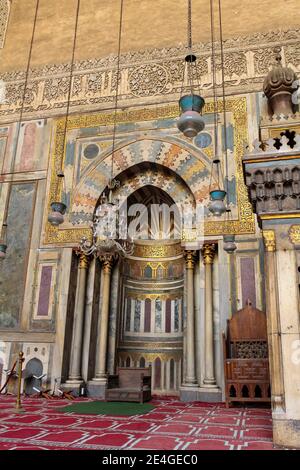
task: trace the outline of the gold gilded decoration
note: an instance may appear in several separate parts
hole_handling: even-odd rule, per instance
[[[162,262],[163,261],[146,261],[126,258],[126,264],[130,269],[125,271],[131,278],[150,279],[154,279],[161,280],[169,278],[169,270],[171,267],[173,274],[171,277],[181,278],[183,274],[183,258],[173,259]],[[146,275],[145,271],[147,267],[151,268],[151,275]]]
[[[134,256],[138,257],[147,258],[161,258],[174,257],[178,256],[182,254],[182,248],[180,243],[175,244],[158,245],[135,245]]]
[[[294,212],[296,213],[277,214],[279,213],[269,214],[260,214],[260,219],[263,220],[287,219],[300,219],[300,213],[298,212]]]
[[[104,274],[110,274],[112,269],[113,265],[117,258],[117,255],[115,254],[106,254],[102,256],[100,254],[99,259],[102,263],[103,270]]]
[[[242,159],[244,152],[244,142],[248,140],[247,125],[247,111],[246,98],[240,97],[226,100],[227,112],[232,112],[234,131],[234,155],[236,166],[236,186],[239,219],[225,223],[225,221],[205,221],[204,232],[206,236],[222,235],[228,233],[237,234],[254,233],[255,229],[252,208],[248,198],[247,190],[244,184],[242,165]],[[175,118],[178,114],[178,105],[169,105],[168,106],[151,108],[128,110],[118,112],[116,118],[118,124]],[[82,237],[91,238],[91,230],[87,227],[70,228],[56,227],[46,222],[44,243],[56,245],[61,244],[75,246]],[[48,199],[48,211],[51,202],[60,196],[57,192],[57,182],[56,171],[64,157],[62,143],[65,118],[58,118],[56,122],[55,139],[52,158],[51,178]],[[74,129],[94,127],[113,124],[114,118],[114,112],[107,113],[103,113],[73,116],[68,117],[67,128],[68,132]],[[141,252],[140,257],[167,257],[172,245],[162,245],[158,247],[151,247],[146,255],[146,248],[140,246]],[[214,110],[214,102],[207,102],[203,114],[211,114]],[[221,113],[223,109],[223,103],[218,101],[218,112]],[[187,234],[187,239],[191,240],[191,234]]]
[[[143,293],[132,291],[127,291],[126,293],[126,297],[141,300],[149,299],[152,300],[160,299],[158,300],[166,300],[171,299],[169,300],[181,299],[183,295],[183,293],[182,289],[174,291],[172,293],[166,292],[168,293],[153,293],[152,289],[150,293]]]
[[[292,243],[298,245],[300,244],[300,225],[292,225],[289,230],[289,238]]]
[[[213,264],[214,257],[216,252],[216,245],[214,244],[204,244],[203,248],[202,249],[202,253],[204,264]]]
[[[185,250],[185,254],[186,268],[189,269],[194,269],[196,258],[196,251],[191,250],[187,250],[186,252]]]
[[[126,341],[122,342],[120,345],[120,349],[125,349],[126,347],[126,350],[131,348],[138,349],[136,348],[161,350],[161,349],[165,350],[176,349],[182,349],[182,339],[177,340],[179,341],[173,342],[168,342],[166,347],[166,342],[151,342],[139,341],[135,339],[134,342]]]
[[[79,255],[79,268],[82,269],[88,269],[88,263],[89,265],[88,261],[89,261],[87,256],[85,254],[81,253]]]
[[[161,361],[169,361],[173,359],[177,362],[181,359],[182,355],[182,351],[173,351],[169,353],[167,352],[160,352],[146,353],[142,352],[128,351],[129,352],[125,352],[119,353],[119,357],[123,360],[126,361],[127,357],[129,357],[134,361],[139,361],[142,357],[144,358],[146,362],[151,363],[155,361],[158,357]]]
[[[276,248],[276,243],[275,234],[274,230],[263,230],[262,232],[266,251],[270,252],[274,252]]]

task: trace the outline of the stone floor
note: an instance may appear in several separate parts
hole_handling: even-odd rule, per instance
[[[273,449],[271,413],[269,409],[259,408],[225,408],[224,404],[212,404],[199,402],[183,403],[171,398],[153,398],[152,403],[156,408],[147,414],[132,417],[68,414],[59,413],[55,408],[72,404],[70,401],[58,399],[48,400],[42,398],[32,399],[26,397],[23,401],[25,414],[16,414],[9,411],[14,407],[15,397],[3,395],[0,398],[0,450],[27,449],[124,449],[168,450],[269,450]]]

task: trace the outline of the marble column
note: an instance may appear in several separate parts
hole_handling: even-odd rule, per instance
[[[96,367],[95,376],[92,381],[92,387],[91,391],[98,396],[102,396],[103,392],[103,388],[101,386],[106,384],[107,373],[106,369],[108,336],[109,316],[110,285],[111,281],[111,273],[114,262],[116,258],[112,255],[99,260],[102,260],[103,279],[102,302],[100,312],[100,323],[99,321],[100,330],[98,336],[96,355]],[[96,391],[97,384],[100,385],[100,389]]]
[[[213,287],[212,268],[216,249],[215,244],[204,244],[202,251],[205,273],[205,371],[203,383],[204,387],[213,388],[217,387],[216,382],[214,368],[214,342],[213,319]]]
[[[80,253],[77,288],[76,293],[76,297],[74,315],[72,342],[70,360],[69,377],[67,381],[68,384],[79,385],[82,383],[82,374],[81,369],[82,351],[83,335],[84,313],[85,307],[86,287],[86,283],[88,268],[88,259],[86,255],[82,253]]]
[[[272,395],[271,399],[273,412],[283,412],[284,404],[284,383],[282,367],[282,356],[281,333],[278,300],[278,293],[277,284],[278,282],[276,256],[276,247],[275,232],[272,230],[263,230],[263,235],[265,250],[265,285],[267,326],[268,334],[269,357],[270,373]]]
[[[186,338],[186,350],[187,354],[186,361],[186,373],[185,380],[183,385],[189,387],[193,387],[197,386],[196,372],[195,363],[195,324],[194,301],[194,268],[195,264],[196,252],[195,251],[187,250],[185,253],[186,269],[186,273],[187,293],[186,297],[187,301],[186,324],[187,331]]]
[[[96,266],[97,258],[93,257],[90,263],[88,275],[87,277],[86,292],[85,314],[83,330],[83,341],[82,364],[82,376],[85,382],[88,380],[91,339],[92,320],[93,312],[93,303],[95,292],[95,286]]]

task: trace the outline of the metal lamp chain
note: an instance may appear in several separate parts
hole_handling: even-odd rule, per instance
[[[119,83],[120,79],[119,74],[120,76],[120,61],[121,45],[122,33],[123,11],[123,0],[120,0],[120,12],[119,29],[118,42],[117,65],[116,88],[115,96],[114,117],[113,137],[112,148],[111,171],[111,180],[113,179],[114,161],[114,156],[116,136],[116,123],[117,119],[118,99]]]
[[[188,14],[187,35],[187,43],[189,51],[190,59],[193,59],[192,58],[192,0],[188,0]],[[193,64],[192,60],[191,61],[187,62],[188,74],[189,84],[190,86],[191,92],[193,95]]]
[[[64,125],[63,135],[62,148],[63,151],[61,152],[62,156],[62,160],[60,162],[60,167],[57,172],[57,176],[64,178],[63,169],[63,159],[66,140],[67,129],[70,110],[71,95],[72,89],[73,74],[74,70],[75,54],[77,38],[78,26],[80,6],[80,0],[77,0],[77,4],[75,20],[75,25],[73,41],[70,71],[69,83],[67,99],[67,104],[66,115]],[[57,183],[56,193],[58,193],[59,188]],[[58,198],[58,194],[57,195]]]
[[[188,47],[190,51],[191,54],[192,52],[192,0],[188,0],[188,22],[187,35],[187,39]]]
[[[36,3],[35,13],[34,17],[32,33],[29,50],[27,65],[25,75],[25,79],[23,91],[22,96],[21,108],[17,130],[16,138],[13,157],[11,163],[9,172],[3,174],[12,174],[12,181],[13,179],[13,175],[16,158],[17,155],[18,145],[20,135],[20,131],[24,113],[25,101],[28,84],[29,78],[30,67],[32,54],[34,40],[36,29],[37,20],[39,8],[39,4],[40,0],[37,0]],[[12,183],[10,183],[6,200],[6,207],[4,220],[3,225],[6,226],[7,214],[11,191],[12,187]]]
[[[221,62],[222,84],[222,90],[223,110],[224,132],[224,137],[225,157],[226,179],[227,206],[229,206],[229,179],[228,158],[228,151],[227,128],[226,106],[225,89],[225,84],[224,61],[224,53],[223,36],[222,17],[222,13],[221,0],[218,0],[219,16],[220,41]]]
[[[214,115],[214,131],[215,153],[215,159],[218,159],[218,149],[219,145],[218,140],[218,120],[217,111],[218,113],[217,104],[216,78],[216,72],[215,49],[215,38],[214,15],[214,1],[210,0],[210,12],[211,32],[211,36],[212,58],[212,73],[213,93]],[[219,164],[217,161],[217,182],[219,186]],[[214,162],[213,160],[212,165],[212,173],[213,175]]]
[[[216,154],[218,151],[218,129],[217,106],[217,102],[216,79],[216,71],[215,48],[215,40],[214,17],[214,1],[210,0],[211,25],[211,31],[212,53],[212,75],[213,89],[214,111],[214,116],[215,138],[215,148]]]

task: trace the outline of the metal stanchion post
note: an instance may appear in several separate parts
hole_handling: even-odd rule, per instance
[[[22,371],[22,365],[24,361],[24,354],[21,350],[19,353],[18,373],[18,381],[17,398],[15,408],[15,412],[19,412],[20,413],[25,411],[22,406],[21,399],[21,391]]]

